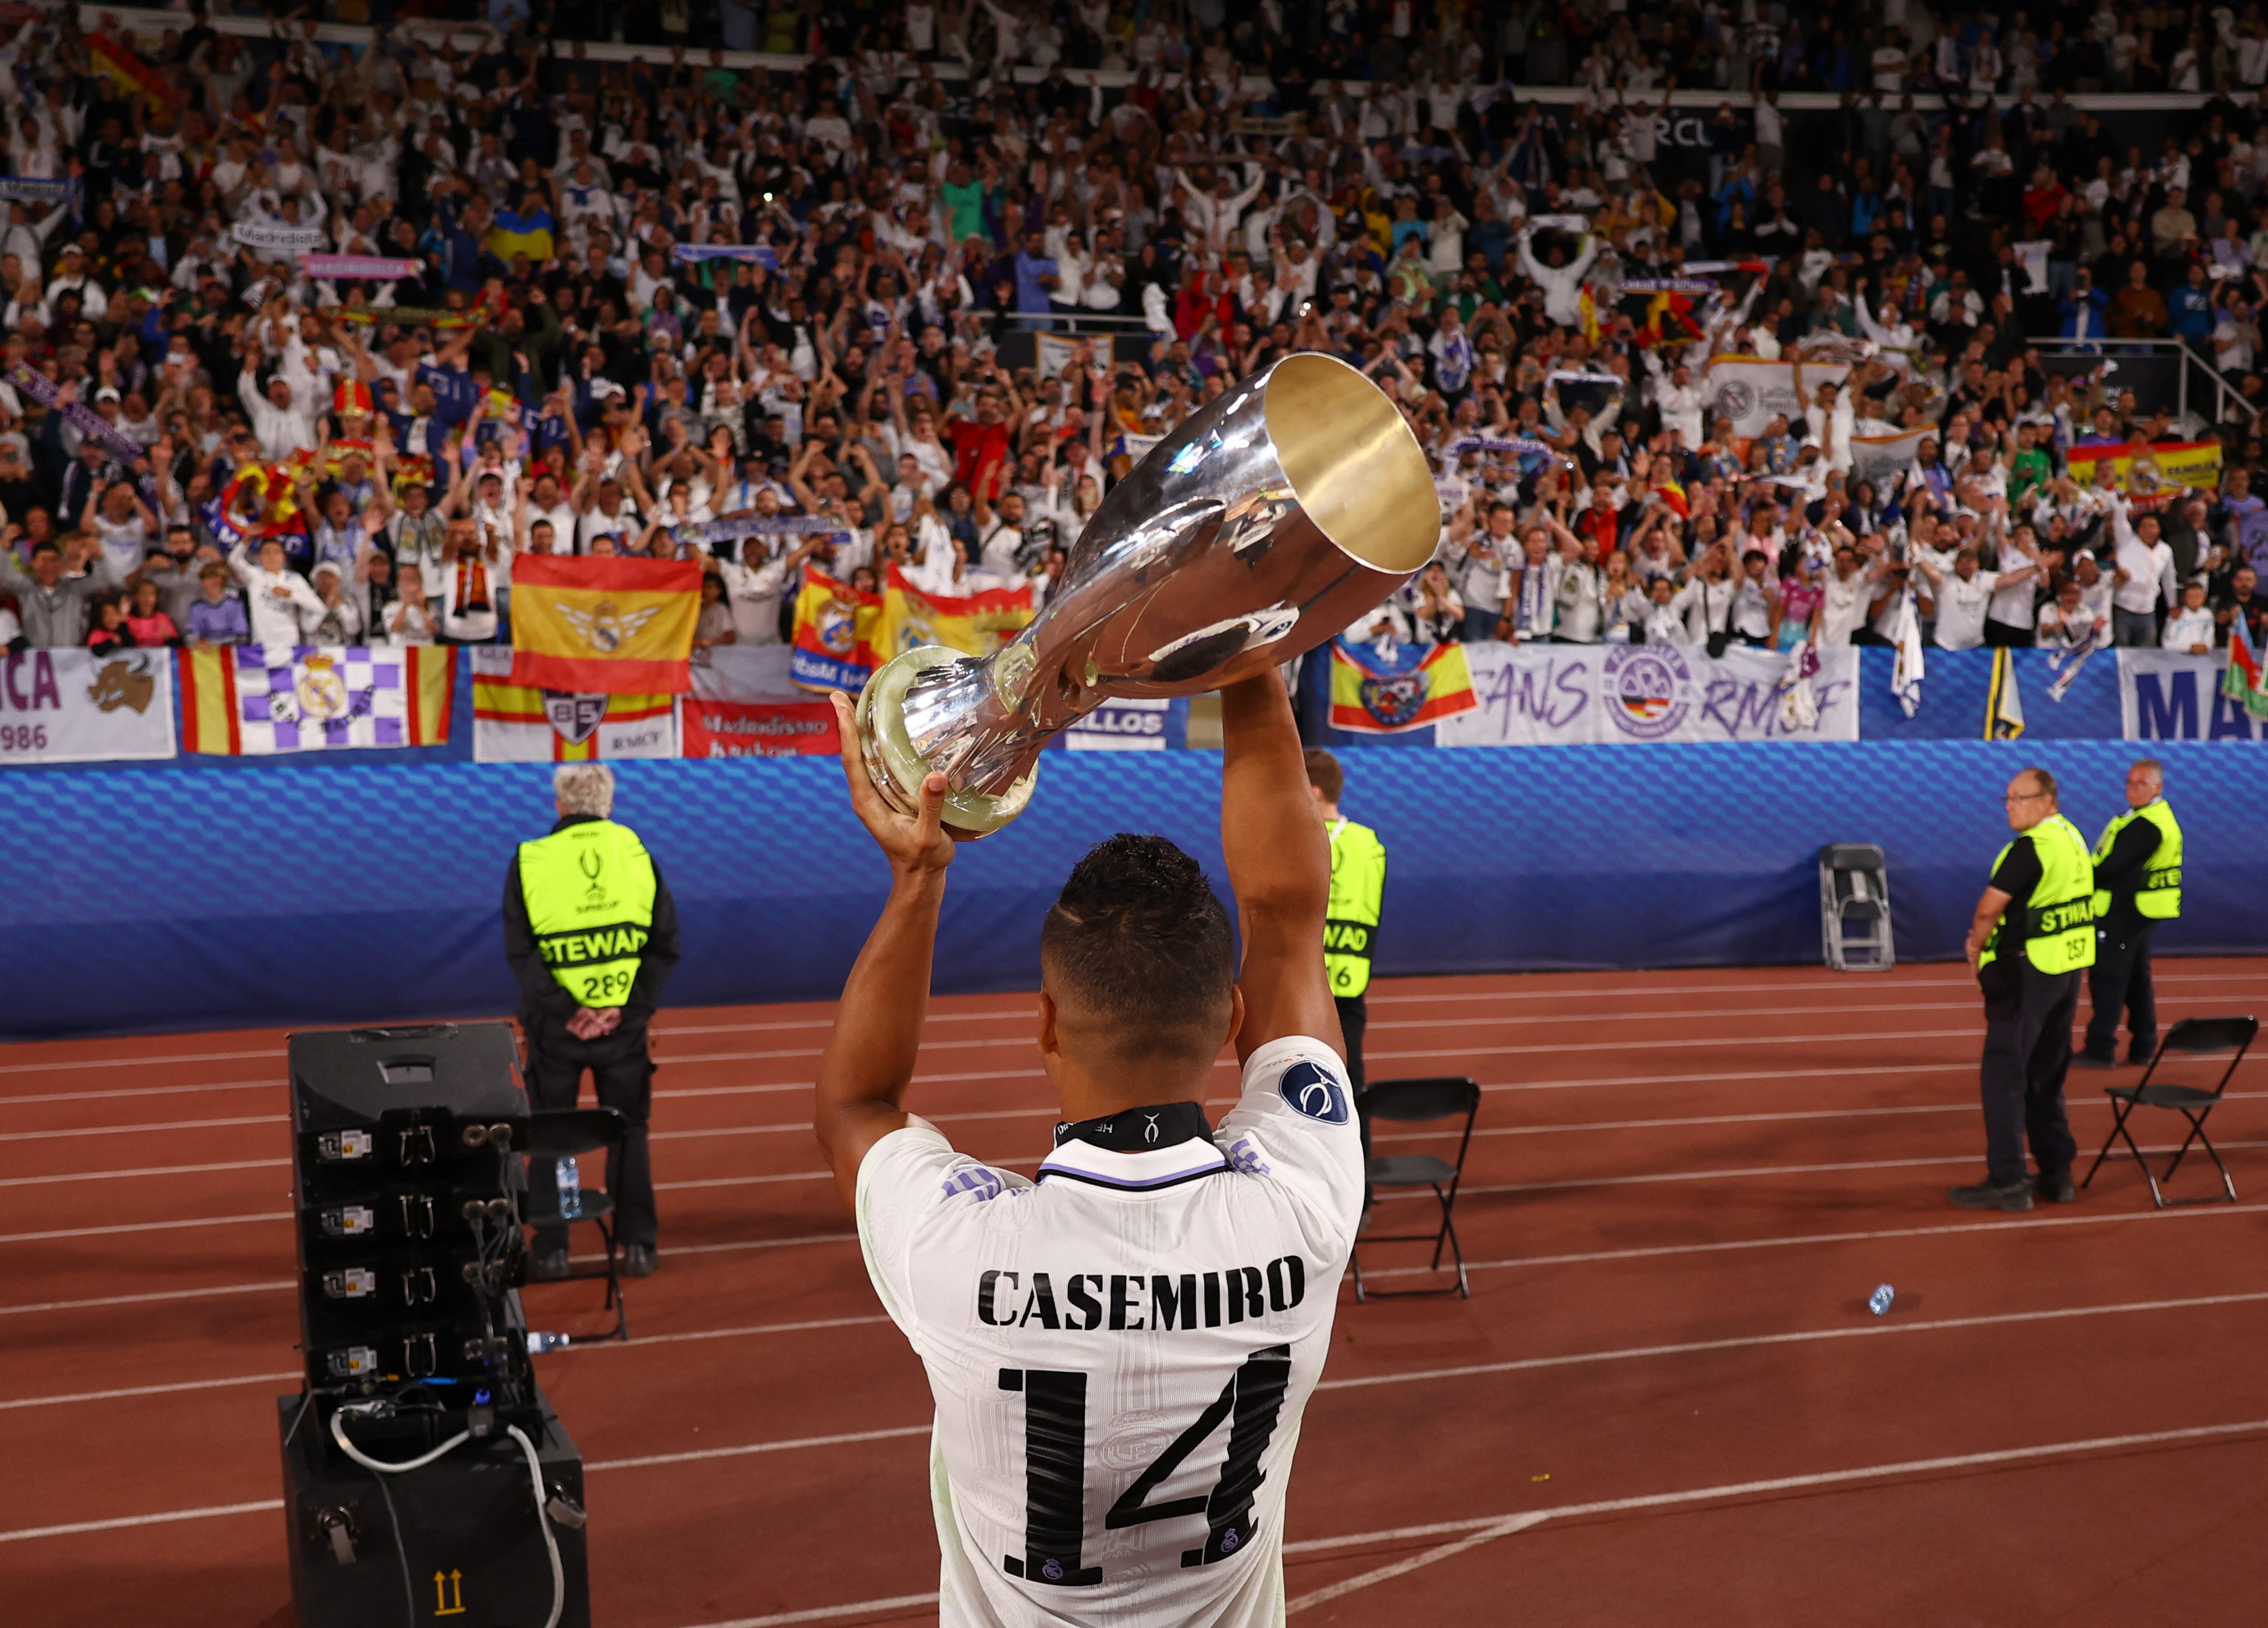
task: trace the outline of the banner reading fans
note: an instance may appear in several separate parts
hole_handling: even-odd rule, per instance
[[[793,686],[805,689],[858,694],[877,665],[873,645],[884,615],[883,595],[858,591],[830,577],[807,568],[795,608],[788,675]]]
[[[969,655],[983,656],[994,653],[1035,615],[1030,586],[988,590],[963,597],[930,595],[913,587],[894,564],[889,568],[880,628],[873,647],[880,661],[924,645],[942,645]]]
[[[1476,705],[1464,646],[1455,644],[1431,645],[1404,645],[1385,651],[1374,645],[1351,645],[1342,637],[1331,645],[1331,726],[1359,733],[1389,733],[1433,725]]]
[[[579,693],[649,696],[682,693],[690,688],[688,668],[699,609],[701,571],[699,562],[527,555],[516,557],[512,575],[512,681],[523,687]]]
[[[1748,740],[1854,740],[1859,739],[1858,651],[1850,647],[1821,649],[1813,686],[1817,718],[1809,727],[1791,728],[1778,702],[1789,657],[1779,652],[1734,649],[1713,659],[1697,646],[1672,645],[1512,645],[1491,641],[1466,645],[1475,705],[1443,724],[1434,738],[1440,746],[1482,746]]]
[[[615,694],[551,691],[514,682],[516,655],[501,648],[473,650],[474,757],[476,762],[567,762],[635,757],[670,757],[679,755],[676,696],[667,694]]]
[[[122,655],[97,654],[86,650],[36,648],[0,658],[0,765],[166,759],[175,755],[173,660],[164,650],[136,650]]]
[[[450,732],[454,650],[446,647],[309,647],[246,645],[179,652],[184,750],[198,754],[263,755],[316,750],[428,746],[446,741]]]
[[[2071,447],[2066,460],[2070,477],[2082,487],[2092,484],[2097,477],[2099,465],[2107,459],[2115,471],[2115,483],[2121,492],[2146,493],[2188,487],[2217,488],[2220,478],[2222,449],[2218,442],[2146,443],[2080,445]]]

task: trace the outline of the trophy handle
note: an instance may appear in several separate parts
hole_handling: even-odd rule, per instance
[[[855,715],[862,755],[873,785],[894,807],[910,817],[919,813],[919,787],[932,767],[912,744],[907,725],[904,705],[909,689],[923,674],[966,659],[960,652],[939,645],[923,645],[900,654],[873,674],[860,695]],[[991,834],[1016,818],[1028,802],[1037,779],[1037,760],[1005,792],[996,794],[970,790],[947,790],[942,820],[947,834],[956,841],[969,841]]]

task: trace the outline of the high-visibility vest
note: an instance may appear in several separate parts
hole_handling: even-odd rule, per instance
[[[2095,952],[2093,864],[2080,833],[2060,814],[2049,816],[2029,831],[2042,872],[2029,900],[2012,903],[1979,954],[1979,969],[1994,960],[2006,936],[2036,971],[2058,975],[2093,965]],[[2014,845],[2012,840],[1995,858],[1994,871]]]
[[[1373,830],[1342,818],[1330,825],[1331,872],[1324,941],[1326,970],[1333,997],[1351,998],[1364,994],[1370,978],[1373,941],[1381,914],[1387,866],[1386,850]]]
[[[2142,917],[2161,920],[2176,918],[2180,913],[2183,842],[2181,827],[2161,797],[2139,809],[2131,809],[2114,819],[2104,829],[2093,852],[2093,861],[2098,866],[2109,857],[2117,836],[2129,823],[2140,819],[2156,827],[2160,842],[2146,866],[2132,900],[2134,910]],[[2097,919],[2108,914],[2113,897],[2108,890],[2098,888],[2093,898]]]
[[[551,974],[583,1006],[594,1009],[621,1007],[628,1001],[652,925],[658,881],[652,860],[635,833],[609,821],[584,821],[520,846],[519,852],[520,882],[535,942]]]

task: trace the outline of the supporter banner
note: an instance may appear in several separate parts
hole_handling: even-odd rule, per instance
[[[421,276],[423,268],[416,260],[357,255],[308,253],[303,256],[303,263],[309,276],[320,278],[390,280]]]
[[[1186,748],[1189,702],[1180,699],[1113,699],[1107,700],[1097,709],[1048,740],[1047,748],[1078,751],[1153,751]]]
[[[514,564],[512,623],[514,681],[526,685],[583,693],[630,694],[680,693],[690,688],[688,666],[699,612],[702,570],[698,562],[521,555]]]
[[[451,725],[454,651],[448,647],[245,646],[180,650],[179,656],[184,750],[208,755],[265,755],[306,751],[435,745],[447,740]]]
[[[234,225],[232,234],[236,241],[247,247],[291,254],[301,254],[318,248],[324,240],[324,232],[319,228],[239,221]]]
[[[37,648],[0,657],[0,766],[172,758],[176,749],[173,715],[173,664],[169,652],[138,649],[118,656],[71,648]]]
[[[2113,468],[2117,489],[2125,492],[2146,492],[2180,487],[2217,488],[2220,478],[2222,449],[2218,442],[2076,445],[2069,450],[2066,462],[2071,477],[2082,487],[2095,481],[2099,464],[2108,458]]]
[[[1793,363],[1750,357],[1724,357],[1712,360],[1705,372],[1702,390],[1710,421],[1720,416],[1731,420],[1734,436],[1748,441],[1762,436],[1775,415],[1793,418],[1801,411],[1794,390]],[[1840,383],[1848,372],[1847,366],[1840,363],[1807,364],[1804,368],[1808,390],[1815,390],[1822,380]]]
[[[1115,361],[1114,340],[1107,335],[1062,335],[1042,332],[1035,335],[1036,365],[1039,376],[1043,379],[1057,377],[1071,360],[1079,345],[1084,343],[1091,346],[1095,365],[1108,369]]]
[[[2117,650],[2123,734],[2129,740],[2268,741],[2268,720],[2251,717],[2244,700],[2228,695],[2223,679],[2227,659],[2220,654],[2202,656],[2150,649]]]
[[[1359,733],[1390,733],[1436,725],[1476,707],[1473,682],[1463,645],[1403,645],[1388,649],[1373,645],[1356,645],[1341,637],[1331,645],[1330,723],[1334,728]]]
[[[794,611],[788,678],[794,686],[806,690],[860,692],[879,662],[875,650],[884,615],[884,596],[858,591],[832,578],[806,567]]]
[[[1901,475],[1916,463],[1919,444],[1923,438],[1935,438],[1938,432],[1933,426],[1926,426],[1888,436],[1872,437],[1853,436],[1850,441],[1852,464],[1848,477],[1852,483],[1863,479],[1877,483],[1878,491],[1885,479]]]
[[[30,203],[48,204],[62,203],[68,197],[72,183],[69,179],[51,179],[11,176],[0,179],[0,199],[26,202]]]
[[[688,695],[682,704],[682,755],[689,759],[838,754],[841,747],[832,702],[825,699],[747,701],[712,701]]]
[[[888,570],[881,617],[873,648],[880,662],[923,645],[940,645],[966,654],[982,656],[995,652],[1035,615],[1030,586],[989,590],[962,597],[930,595],[912,586],[894,564]]]
[[[673,542],[710,548],[718,541],[735,541],[753,536],[828,534],[838,541],[849,541],[850,534],[839,520],[823,516],[778,515],[770,516],[752,515],[737,519],[682,523],[669,528]]]
[[[1671,645],[1511,645],[1491,641],[1465,645],[1476,707],[1439,725],[1436,743],[1454,747],[1676,741],[1850,740],[1859,740],[1858,651],[1849,647],[1820,650],[1820,667],[1811,680],[1817,717],[1807,728],[1795,722],[1811,709],[1782,709],[1780,685],[1789,666],[1785,652],[1737,647],[1712,659],[1699,646]]]
[[[129,468],[147,458],[147,449],[80,400],[60,404],[61,387],[37,370],[20,363],[8,370],[6,382],[48,408],[60,412],[67,421]]]
[[[690,264],[714,259],[727,259],[750,262],[770,270],[777,270],[779,264],[776,250],[770,245],[708,245],[678,244],[673,247],[673,255],[679,262]]]
[[[498,647],[472,650],[475,762],[563,762],[679,755],[676,698],[671,694],[610,694],[551,691],[513,682],[514,652]]]
[[[333,313],[337,319],[361,324],[388,324],[403,327],[428,327],[438,328],[457,328],[482,326],[487,317],[484,310],[477,308],[463,312],[438,308],[398,306],[362,310],[342,309]]]

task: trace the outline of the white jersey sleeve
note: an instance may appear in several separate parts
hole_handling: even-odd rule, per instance
[[[1221,1121],[1214,1138],[1238,1172],[1274,1184],[1285,1193],[1300,1216],[1320,1258],[1344,1260],[1359,1221],[1365,1181],[1359,1132],[1344,1064],[1326,1042],[1311,1036],[1286,1036],[1256,1050],[1244,1066],[1240,1101]]]

